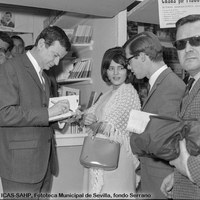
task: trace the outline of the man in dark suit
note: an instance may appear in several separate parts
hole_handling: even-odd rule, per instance
[[[50,82],[46,74],[42,73],[44,69],[48,70],[53,66],[58,64],[60,59],[64,57],[70,49],[71,45],[64,31],[58,27],[52,26],[44,29],[37,38],[33,48],[25,53],[9,60],[0,66],[0,154],[0,174],[2,181],[3,191],[11,194],[25,192],[33,195],[27,199],[38,199],[36,194],[42,192],[50,192],[50,182],[52,174],[56,174],[56,158],[53,134],[53,130],[50,125],[49,118],[69,111],[69,101],[60,101],[50,108],[48,108],[50,92]],[[12,200],[16,197],[12,196]]]
[[[176,31],[176,41],[174,45],[176,48],[178,53],[178,57],[182,68],[189,73],[189,83],[192,77],[194,80],[193,84],[188,94],[184,96],[182,100],[182,104],[180,112],[180,117],[184,119],[189,119],[196,118],[200,121],[200,15],[189,15],[182,18],[176,22],[177,33]],[[200,199],[200,155],[194,156],[190,155],[186,147],[186,143],[185,139],[180,142],[180,154],[178,158],[170,162],[170,164],[176,167],[173,173],[167,176],[164,180],[161,187],[162,192],[169,198],[178,199]]]
[[[142,111],[160,115],[166,115],[171,116],[175,115],[178,111],[179,105],[184,92],[185,86],[184,82],[169,68],[166,65],[163,60],[163,50],[161,45],[157,37],[153,33],[149,32],[142,32],[131,38],[125,43],[124,47],[126,51],[126,56],[129,63],[129,67],[136,76],[136,78],[141,79],[145,77],[149,78],[150,89],[147,97],[142,106]],[[152,199],[161,199],[166,198],[160,190],[160,188],[163,178],[172,172],[173,168],[169,164],[163,160],[154,158],[145,155],[139,157],[141,165],[141,185],[140,192],[150,194]],[[130,142],[133,153],[134,153],[134,142],[138,135],[135,133],[133,133]]]

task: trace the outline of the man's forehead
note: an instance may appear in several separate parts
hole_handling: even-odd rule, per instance
[[[8,49],[9,45],[10,44],[6,42],[1,39],[0,40],[0,48],[4,48],[6,51]]]

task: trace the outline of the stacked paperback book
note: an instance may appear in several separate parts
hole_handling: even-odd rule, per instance
[[[80,78],[87,78],[91,77],[91,66],[90,59],[83,59],[85,60],[81,60],[80,62],[75,63],[73,70],[71,71],[69,77],[68,77],[69,79]]]
[[[91,42],[92,36],[92,27],[89,25],[79,25],[77,26],[73,29],[64,29],[64,30],[67,35],[69,39],[72,44],[86,44]]]
[[[76,44],[89,43],[91,42],[92,34],[92,30],[91,26],[87,25],[78,25],[74,30],[72,41],[72,43]]]
[[[69,79],[75,79],[86,78],[90,78],[91,76],[91,60],[89,59],[81,59],[83,60],[73,63],[68,63],[68,65],[63,65],[62,67],[62,71],[57,77],[57,81],[60,82],[65,81]]]

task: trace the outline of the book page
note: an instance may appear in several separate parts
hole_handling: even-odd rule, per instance
[[[151,113],[141,111],[139,110],[131,110],[130,113],[128,122],[127,127],[126,129],[131,132],[138,133],[136,134],[141,134],[145,129],[150,119],[150,115],[156,115]]]
[[[49,121],[57,121],[65,119],[72,116],[74,111],[78,108],[79,102],[79,95],[72,95],[68,96],[54,97],[49,99],[49,108],[55,104],[52,102],[56,102],[58,101],[67,99],[68,100],[70,105],[70,110],[72,110],[66,113],[62,114],[52,117],[49,118]]]

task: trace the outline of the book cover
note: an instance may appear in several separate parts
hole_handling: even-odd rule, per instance
[[[155,114],[142,111],[138,110],[133,110],[133,108],[130,112],[129,118],[128,122],[127,127],[126,129],[131,132],[135,132],[135,133],[139,134],[143,133],[146,127],[150,120],[150,115],[155,115]]]
[[[68,96],[54,97],[49,99],[49,108],[53,106],[56,102],[63,100],[68,100],[70,105],[70,111],[66,113],[62,114],[52,117],[49,118],[50,123],[52,121],[56,121],[63,120],[67,118],[72,116],[75,111],[78,107],[79,103],[79,95],[72,95]]]
[[[94,103],[96,98],[97,93],[94,91],[92,91],[90,95],[90,97],[87,105],[87,109],[91,107]]]
[[[80,95],[80,89],[73,88],[65,86],[61,86],[60,91],[60,96],[65,96],[76,95]]]

